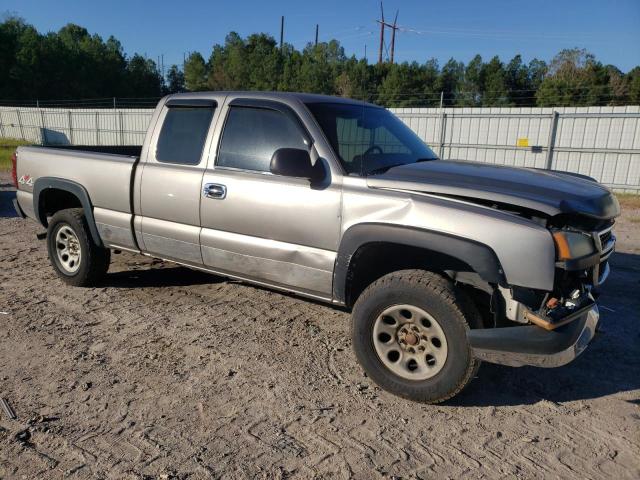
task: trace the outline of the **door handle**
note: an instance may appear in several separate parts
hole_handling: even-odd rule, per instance
[[[227,189],[225,185],[212,183],[206,183],[203,189],[203,195],[208,198],[219,199],[224,199],[227,193]]]

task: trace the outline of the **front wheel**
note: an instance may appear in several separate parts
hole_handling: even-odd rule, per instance
[[[47,234],[47,242],[49,259],[57,274],[67,283],[74,286],[94,286],[107,272],[110,261],[110,251],[95,244],[89,230],[86,218],[82,209],[65,209],[54,214],[49,223]]]
[[[420,402],[435,403],[444,401],[456,395],[469,383],[479,367],[479,362],[473,358],[467,335],[470,326],[481,326],[480,317],[475,307],[467,298],[457,291],[449,280],[434,273],[420,270],[404,270],[391,273],[377,280],[364,291],[355,304],[352,317],[352,341],[356,356],[367,374],[382,388],[399,396]]]

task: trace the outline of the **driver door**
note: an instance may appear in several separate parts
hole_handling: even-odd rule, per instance
[[[311,188],[310,180],[273,175],[269,169],[270,160],[274,152],[281,148],[296,148],[316,152],[313,139],[292,107],[278,101],[235,98],[230,97],[221,114],[225,119],[214,164],[208,166],[204,174],[201,207],[202,232],[200,238],[203,262],[209,267],[222,273],[327,299],[331,298],[334,263],[339,240],[340,222],[341,186],[331,180],[330,172],[324,185]]]

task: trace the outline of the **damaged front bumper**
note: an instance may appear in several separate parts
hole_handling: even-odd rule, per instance
[[[535,325],[473,330],[469,331],[469,338],[475,358],[488,362],[511,366],[533,366],[550,368],[562,366],[572,361],[583,352],[594,336],[599,319],[599,311],[595,303],[589,308],[581,312],[579,316],[569,323],[552,330],[546,330]]]

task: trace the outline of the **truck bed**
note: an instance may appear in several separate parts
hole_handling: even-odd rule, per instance
[[[18,148],[18,178],[25,176],[36,180],[42,177],[67,179],[77,183],[86,189],[94,207],[107,209],[125,213],[131,213],[131,181],[135,166],[141,151],[140,146],[77,146],[47,147],[30,146]],[[31,192],[22,188],[18,193],[20,205],[29,213],[33,210]]]

